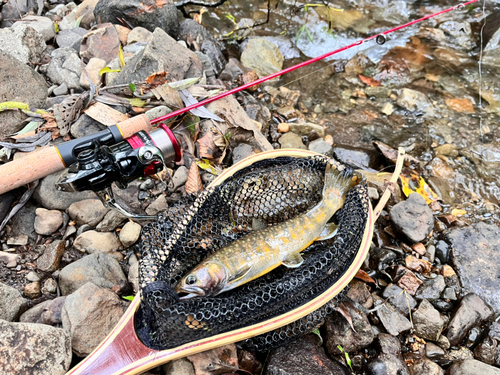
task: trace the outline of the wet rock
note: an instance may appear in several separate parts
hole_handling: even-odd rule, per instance
[[[37,233],[43,235],[50,235],[60,228],[63,223],[63,216],[61,212],[57,210],[49,210],[42,208],[37,208],[35,212],[36,214],[34,225],[34,228]]]
[[[438,339],[444,326],[445,322],[444,318],[441,315],[428,301],[424,299],[420,304],[419,308],[413,313],[413,318],[415,333],[420,337],[428,340],[435,341]]]
[[[256,38],[248,41],[240,59],[242,64],[247,68],[255,71],[259,76],[261,78],[277,72],[281,70],[283,66],[283,58],[280,51],[275,44],[264,39]],[[278,78],[276,78],[269,82],[273,81],[277,82]]]
[[[23,24],[28,26],[36,30],[43,38],[46,42],[52,39],[56,36],[54,25],[54,22],[50,18],[32,15],[25,16],[21,21],[17,21],[14,25],[19,24]]]
[[[28,103],[31,108],[43,108],[47,97],[47,85],[43,76],[36,72],[28,66],[22,63],[16,58],[7,53],[0,51],[0,82],[3,82],[0,86],[0,102],[12,101]],[[0,121],[2,125],[0,128],[0,140],[3,140],[6,136],[15,133],[23,128],[22,121],[28,116],[19,111],[4,111],[0,113]]]
[[[446,336],[449,340],[451,345],[456,346],[462,341],[470,329],[473,327],[481,325],[492,317],[494,313],[492,308],[485,303],[478,295],[471,293],[462,298],[458,308],[452,316],[448,328]]]
[[[56,240],[46,246],[43,253],[37,260],[37,268],[42,271],[47,272],[52,272],[56,271],[59,267],[61,259],[65,251],[65,242],[60,240]]]
[[[408,317],[410,312],[416,307],[417,303],[413,297],[408,293],[404,293],[402,289],[396,285],[390,284],[383,290],[382,297],[384,298],[404,316]]]
[[[449,245],[444,241],[440,240],[436,245],[436,257],[440,260],[442,264],[446,264],[448,262],[449,254]]]
[[[409,368],[410,375],[444,375],[445,373],[443,369],[437,364],[427,358],[423,357],[415,360]]]
[[[84,35],[89,31],[81,27],[71,29],[67,30],[61,30],[57,33],[56,40],[57,45],[61,48],[71,48],[78,52],[80,52],[81,43]]]
[[[426,345],[425,349],[425,353],[427,357],[432,359],[435,358],[439,358],[445,355],[445,351],[439,346],[431,342],[427,342]]]
[[[195,371],[193,365],[189,360],[185,358],[174,360],[166,364],[162,367],[166,375],[195,375]]]
[[[320,137],[324,137],[325,135],[325,127],[321,125],[305,122],[307,123],[289,123],[290,129],[290,130],[296,134],[303,136],[309,136],[312,134],[310,133],[315,133]]]
[[[452,144],[444,144],[440,146],[439,146],[434,149],[434,151],[437,155],[441,155],[453,157],[457,157],[458,153],[456,145]]]
[[[479,374],[484,375],[500,375],[500,369],[494,367],[476,360],[472,359],[468,359],[466,360],[457,362],[452,365],[448,370],[447,375],[475,375]]]
[[[269,356],[266,374],[271,375],[308,375],[313,374],[336,375],[346,375],[351,374],[349,370],[338,362],[330,359],[325,353],[323,348],[317,345],[316,340],[310,335],[299,337],[296,341],[273,350]]]
[[[460,21],[462,22],[454,21],[447,21],[439,24],[439,29],[444,30],[445,34],[449,35],[453,37],[453,41],[459,46],[466,49],[471,49],[475,47],[475,43],[472,38],[472,31],[470,23],[466,21]]]
[[[127,63],[121,72],[112,80],[112,84],[118,84],[143,81],[152,74],[163,71],[168,72],[167,78],[171,81],[177,81],[185,78],[200,77],[203,71],[202,63],[196,54],[178,43],[164,31],[158,28],[153,33],[152,38],[143,50],[134,55],[131,60]]]
[[[30,202],[28,202],[13,216],[9,223],[11,227],[10,236],[16,238],[21,238],[26,235],[30,240],[36,240],[37,235],[34,228],[34,225],[36,214],[35,215],[36,207]],[[24,244],[18,243],[24,246]]]
[[[61,324],[61,313],[64,302],[67,297],[59,297],[52,300],[48,300],[41,303],[30,309],[21,315],[20,322],[25,323],[34,323],[52,325]]]
[[[80,50],[80,55],[86,62],[93,58],[99,58],[109,63],[117,57],[119,53],[120,42],[117,31],[112,24],[109,23],[99,24],[99,27],[87,33],[82,40]]]
[[[427,299],[428,301],[432,301],[440,298],[441,294],[446,286],[444,277],[441,275],[439,275],[434,278],[430,278],[424,281],[422,285],[418,289],[415,295],[416,300]]]
[[[425,273],[428,274],[431,270],[432,266],[430,262],[424,259],[419,259],[412,255],[408,255],[405,259],[405,264],[407,268],[413,271],[421,273]]]
[[[397,257],[396,253],[386,248],[372,248],[370,251],[370,267],[373,269],[377,269],[380,271],[382,271],[389,267],[395,260]]]
[[[100,23],[109,22],[113,24],[121,24],[120,19],[125,21],[126,24],[132,27],[141,26],[153,32],[158,28],[163,30],[173,38],[177,38],[179,27],[179,22],[177,16],[177,9],[173,3],[163,1],[147,0],[100,0],[97,4],[94,10],[95,19],[100,19]]]
[[[74,248],[82,252],[86,252],[90,254],[100,252],[109,254],[115,257],[119,254],[114,253],[122,246],[118,238],[114,233],[106,232],[98,232],[93,230],[89,230],[79,235],[75,240],[74,245],[73,243]],[[119,255],[118,258],[122,258]]]
[[[455,173],[453,169],[441,158],[439,157],[435,157],[428,166],[431,168],[431,172],[434,176],[446,179],[453,179],[455,175]]]
[[[142,229],[141,225],[133,222],[129,221],[123,227],[119,234],[119,238],[121,243],[123,244],[124,248],[128,248],[138,241]]]
[[[95,21],[94,11],[95,7],[100,0],[84,0],[78,7],[75,13],[75,17],[77,20],[80,19],[80,25],[85,28],[89,29],[91,24]]]
[[[0,320],[13,321],[17,319],[27,308],[28,301],[24,298],[18,290],[0,282]]]
[[[284,134],[279,138],[279,142],[280,144],[282,149],[288,148],[307,149],[307,147],[303,144],[302,139],[300,136],[294,133],[290,132]]]
[[[71,338],[69,332],[63,329],[52,327],[47,325],[26,323],[10,323],[0,320],[0,349],[3,359],[0,363],[0,373],[6,374],[10,374],[14,373],[19,374],[42,375],[50,374],[57,375],[64,375],[70,366],[72,354],[71,351]]]
[[[344,304],[345,307],[352,319],[354,331],[347,320],[339,313],[335,312],[326,319],[324,326],[326,330],[326,341],[325,345],[329,354],[333,356],[342,354],[336,345],[340,345],[346,352],[353,352],[368,347],[373,341],[375,337],[367,317],[362,311],[349,304]]]
[[[100,232],[111,232],[120,226],[123,222],[127,220],[127,217],[125,216],[117,210],[109,210],[104,217],[98,225],[97,224],[96,230]]]
[[[82,70],[82,65],[77,52],[73,48],[69,48],[61,48],[54,50],[51,54],[52,58],[47,68],[47,75],[52,82],[59,85],[65,83],[69,89],[80,89],[80,85],[79,82]]]
[[[477,223],[469,227],[453,229],[448,234],[448,239],[451,245],[451,261],[460,279],[460,282],[466,292],[474,293],[483,299],[488,303],[496,310],[500,310],[500,294],[498,290],[498,275],[500,272],[500,254],[497,250],[500,245],[500,232],[499,227],[493,224]],[[484,261],[487,259],[488,264],[486,267]]]
[[[401,288],[406,290],[410,295],[414,296],[418,288],[422,285],[422,281],[418,278],[416,276],[413,272],[403,267],[397,268],[396,275],[397,285]]]
[[[66,295],[70,294],[86,283],[91,282],[99,287],[111,288],[115,285],[125,285],[127,280],[118,262],[109,255],[104,253],[96,253],[84,257],[70,264],[62,269],[59,278],[59,286],[62,294]]]
[[[368,169],[377,167],[376,158],[379,156],[372,152],[364,149],[356,148],[346,145],[338,145],[333,148],[333,153],[335,158],[341,162],[345,164],[351,165],[357,168],[364,168]]]
[[[252,146],[251,146],[247,144],[241,144],[234,148],[233,153],[233,163],[235,164],[244,159],[254,154],[255,153]]]
[[[429,235],[433,228],[434,221],[432,211],[428,206],[423,197],[416,193],[414,193],[409,196],[407,200],[399,203],[392,207],[390,214],[391,219],[399,231],[400,231],[413,243],[421,242]]]
[[[389,334],[396,336],[403,332],[410,330],[412,326],[409,320],[388,303],[385,303],[380,297],[373,295],[375,307],[382,305],[376,312],[379,319],[382,324]]]
[[[496,182],[498,179],[497,171],[500,170],[500,141],[487,144],[478,144],[461,150],[461,153],[469,159],[473,161],[477,169],[478,174],[484,179],[489,182]]]
[[[387,334],[383,333],[378,335],[378,341],[377,343],[380,348],[380,354],[367,365],[368,369],[372,375],[409,375],[406,365],[401,356],[401,346],[397,338]]]
[[[373,298],[367,287],[365,283],[355,279],[353,279],[350,284],[350,288],[347,295],[350,299],[364,306],[365,308],[370,309],[373,305]]]
[[[488,336],[484,338],[480,344],[475,348],[473,353],[475,358],[476,359],[487,364],[491,365],[495,365],[495,356],[497,352],[497,341]]]
[[[397,100],[397,104],[402,107],[408,110],[413,111],[422,111],[427,114],[433,114],[433,109],[432,105],[426,95],[418,91],[405,88],[403,88]]]
[[[57,283],[54,279],[50,278],[46,280],[45,281],[42,288],[42,294],[52,294],[57,292]]]
[[[85,356],[92,352],[116,325],[126,309],[126,303],[122,300],[114,293],[108,289],[97,286],[89,282],[67,297],[62,310],[62,320],[63,328],[71,333],[71,344],[74,353],[81,357]]]
[[[106,66],[106,61],[96,57],[92,57],[89,61],[84,69],[83,68],[82,74],[80,77],[80,86],[86,89],[90,89],[90,83],[88,82],[88,78],[95,85],[99,85],[101,82],[101,77],[99,74],[100,70]]]
[[[77,202],[73,203],[68,209],[68,213],[72,219],[79,225],[87,224],[92,227],[95,227],[104,217],[109,210],[109,208],[104,207],[101,201],[96,199],[87,199]]]
[[[322,138],[318,138],[310,143],[308,147],[310,151],[316,152],[324,155],[331,156],[332,154],[332,147],[329,143],[325,142]]]
[[[38,282],[33,282],[26,285],[24,289],[24,294],[27,298],[34,299],[38,298],[41,294],[41,287],[40,282],[36,281]]]
[[[0,51],[10,55],[25,64],[35,64],[39,63],[46,48],[45,40],[41,34],[33,28],[24,23],[17,23],[9,28],[4,28],[0,29]]]
[[[201,25],[191,19],[185,19],[180,25],[179,34],[179,38],[186,41],[189,44],[196,40],[198,44],[201,52],[208,56],[211,62],[211,64],[216,74],[218,75],[222,72],[226,65],[227,61],[223,53],[225,46],[218,41]]]

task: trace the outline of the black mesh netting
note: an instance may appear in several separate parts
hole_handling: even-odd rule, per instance
[[[255,324],[288,312],[315,298],[334,284],[350,266],[360,248],[368,213],[367,187],[364,180],[349,191],[343,206],[332,219],[339,223],[339,230],[333,239],[314,243],[301,253],[306,261],[296,269],[281,267],[247,284],[214,297],[203,297],[180,301],[172,287],[183,276],[210,254],[249,233],[257,220],[269,224],[279,223],[306,211],[321,199],[326,164],[331,161],[344,173],[352,173],[327,157],[316,156],[304,158],[283,157],[259,161],[237,172],[219,186],[208,189],[196,196],[187,197],[161,215],[157,221],[144,227],[140,241],[141,255],[139,273],[142,302],[136,318],[137,333],[146,346],[159,350],[167,349],[225,332]],[[280,329],[246,340],[244,346],[264,350],[312,330],[322,323],[325,316],[333,310],[337,302],[333,300],[316,311]]]

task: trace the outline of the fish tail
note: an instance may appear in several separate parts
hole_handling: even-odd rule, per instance
[[[345,196],[348,190],[349,190],[360,182],[361,178],[359,174],[355,173],[352,168],[328,163],[325,172],[325,180],[323,192],[323,196],[324,198],[328,197],[331,190],[334,189],[339,191],[341,196]]]

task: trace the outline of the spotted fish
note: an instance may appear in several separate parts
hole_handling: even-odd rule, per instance
[[[304,261],[300,253],[315,241],[333,237],[337,230],[337,226],[327,222],[343,204],[347,191],[359,182],[359,177],[354,175],[351,170],[339,170],[336,166],[328,164],[325,171],[325,180],[321,201],[308,211],[282,223],[261,229],[253,231],[244,237],[217,251],[203,261],[176,284],[175,291],[180,294],[185,294],[180,299],[186,299],[198,296],[213,296],[240,286],[265,274],[281,265],[292,268],[299,267]]]

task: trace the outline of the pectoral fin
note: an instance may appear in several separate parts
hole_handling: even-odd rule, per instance
[[[300,266],[304,261],[304,260],[298,251],[287,255],[287,259],[286,257],[282,262],[283,265],[289,268],[296,268]]]
[[[329,239],[335,236],[338,230],[338,225],[337,225],[333,223],[328,223],[320,234],[315,240],[315,241],[319,241]]]
[[[249,273],[252,268],[252,266],[245,266],[245,267],[240,269],[237,273],[229,278],[228,283],[228,284],[232,284],[236,283],[242,279]]]

